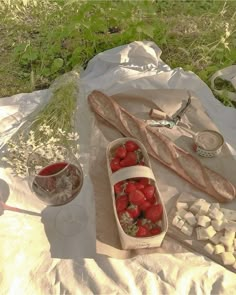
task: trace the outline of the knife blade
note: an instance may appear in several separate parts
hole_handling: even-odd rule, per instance
[[[188,100],[185,106],[183,107],[185,108],[183,108],[176,113],[178,114],[175,114],[172,118],[173,122],[175,122],[175,125],[179,122],[184,114],[187,110],[191,103],[191,94],[188,90],[188,93],[189,95]]]

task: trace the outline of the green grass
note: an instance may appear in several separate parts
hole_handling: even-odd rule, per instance
[[[68,71],[78,64],[84,68],[93,56],[102,51],[137,40],[152,40],[163,50],[161,58],[173,68],[178,67],[195,72],[209,85],[209,79],[216,70],[236,63],[236,1],[213,1],[209,0],[183,1],[123,1],[119,0],[107,1],[93,1],[59,0],[55,1],[43,0],[39,1],[33,0],[2,0],[0,6],[0,82],[1,86],[0,97],[22,92],[26,92],[49,87],[55,78]],[[218,97],[225,105],[233,106],[226,96]]]

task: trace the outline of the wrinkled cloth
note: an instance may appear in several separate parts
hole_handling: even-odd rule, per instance
[[[202,255],[184,248],[177,242],[167,237],[163,244],[163,249],[172,244],[172,253],[162,253],[161,247],[159,253],[145,254],[123,260],[100,255],[95,253],[96,220],[95,215],[94,188],[89,172],[89,162],[94,149],[91,138],[94,134],[92,129],[95,119],[87,103],[87,95],[94,89],[103,91],[109,95],[113,95],[136,89],[188,89],[194,92],[201,102],[208,115],[223,135],[232,155],[236,156],[236,109],[225,107],[214,97],[211,91],[203,81],[192,72],[186,72],[181,68],[172,69],[161,60],[161,51],[156,44],[149,42],[134,42],[129,44],[106,51],[94,57],[89,63],[85,71],[81,74],[80,93],[78,101],[77,128],[80,134],[81,158],[85,175],[83,190],[76,199],[64,207],[56,208],[48,208],[36,200],[29,189],[27,183],[12,175],[9,170],[1,162],[0,175],[0,186],[2,197],[6,200],[8,205],[17,206],[29,211],[28,215],[7,211],[0,217],[0,294],[125,294],[234,294],[236,287],[236,275]],[[4,111],[0,112],[0,127],[2,120],[11,119],[12,125],[10,129],[8,124],[0,131],[5,134],[4,143],[13,134],[34,110],[34,100],[38,104],[44,103],[48,96],[47,90],[13,96],[12,97],[0,99],[0,110],[7,106],[7,117]],[[79,224],[77,235],[67,236],[59,234],[53,226],[58,211],[62,208],[66,211],[74,205],[84,208]],[[20,112],[16,118],[11,115]],[[41,216],[33,215],[37,211]]]
[[[112,205],[111,191],[105,154],[107,146],[111,141],[123,136],[116,129],[105,122],[98,117],[93,120],[92,128],[91,145],[93,152],[90,159],[91,165],[90,171],[91,179],[93,183],[96,209],[97,252],[116,258],[124,258],[131,257],[141,254],[145,254],[162,251],[168,253],[174,253],[172,244],[167,243],[161,248],[151,248],[132,251],[122,250],[120,243],[116,222],[114,215],[111,209]],[[193,148],[194,142],[193,136],[197,131],[209,129],[218,131],[216,127],[204,110],[200,102],[199,98],[192,93],[191,103],[188,109],[178,125],[171,129],[167,128],[159,128],[158,131],[187,152],[200,161],[202,165],[210,168],[229,180],[236,188],[236,161],[225,143],[219,156],[212,158],[208,158],[197,156]],[[117,94],[113,96],[113,99],[128,111],[140,119],[148,119],[148,114],[151,108],[161,107],[167,114],[175,113],[181,105],[186,103],[188,96],[187,90],[167,89],[143,90],[139,89],[138,93],[134,90],[125,94]],[[168,214],[175,206],[176,198],[182,191],[196,197],[203,198],[210,202],[216,202],[216,200],[192,185],[155,159],[149,156],[151,164],[160,192],[161,197],[165,204]],[[236,200],[224,205],[224,207],[236,210]],[[173,216],[169,218],[169,225],[171,225]],[[198,250],[198,248],[193,248],[193,250]],[[105,226],[109,223],[109,227]],[[203,247],[204,243],[200,245]]]

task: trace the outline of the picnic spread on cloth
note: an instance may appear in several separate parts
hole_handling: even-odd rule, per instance
[[[80,74],[76,116],[76,130],[79,134],[80,156],[79,160],[83,171],[83,181],[78,194],[74,194],[73,199],[59,206],[48,206],[35,197],[26,180],[12,174],[8,166],[0,158],[0,197],[1,201],[0,230],[0,294],[226,294],[235,293],[236,283],[236,110],[222,105],[214,96],[208,86],[196,75],[181,68],[172,69],[162,61],[160,48],[152,42],[137,41],[100,53],[91,60],[86,69]],[[0,98],[0,146],[2,150],[11,137],[32,118],[36,109],[41,108],[50,100],[51,89]],[[69,168],[72,176],[77,173],[74,168]]]

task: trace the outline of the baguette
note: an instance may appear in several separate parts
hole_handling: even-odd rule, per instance
[[[94,90],[88,97],[88,100],[92,110],[120,131],[125,136],[133,137],[141,141],[146,148],[149,154],[183,178],[201,190],[207,193],[220,202],[228,202],[233,200],[236,195],[236,187],[226,179],[214,171],[202,165],[200,161],[187,152],[177,146],[168,138],[159,132],[158,129],[154,129],[149,126],[143,121],[130,114],[110,97],[99,91]]]

